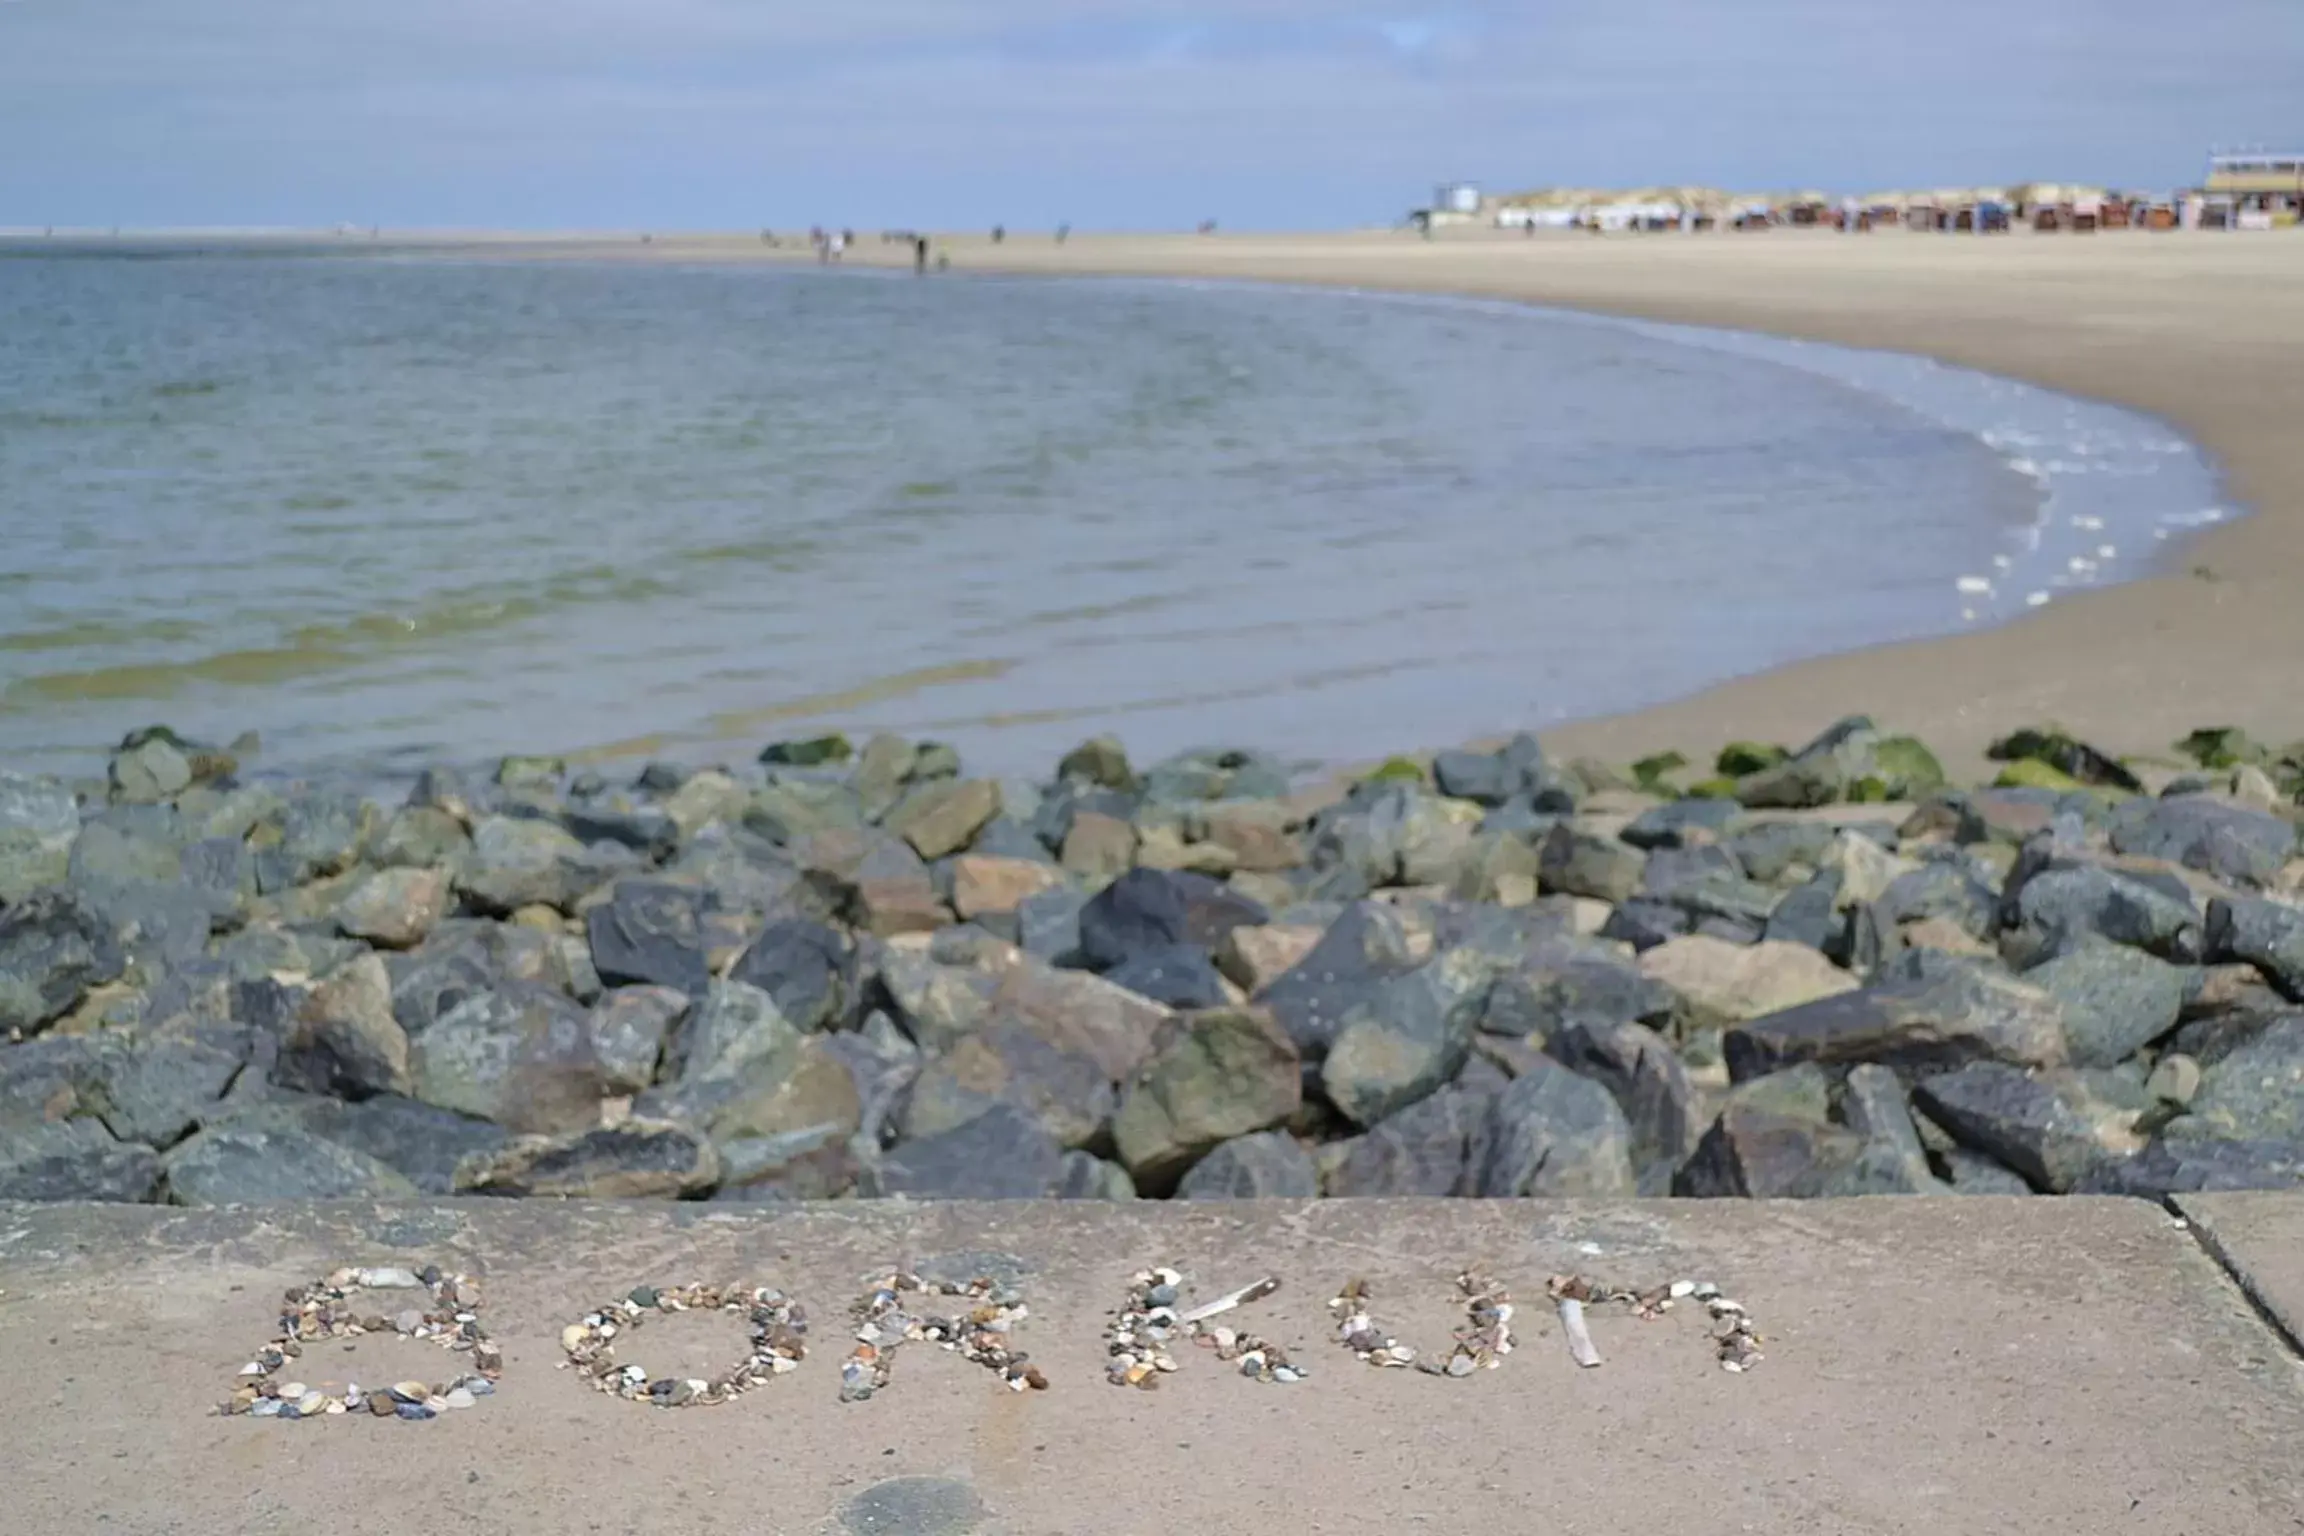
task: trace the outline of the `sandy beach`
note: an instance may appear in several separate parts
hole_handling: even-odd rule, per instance
[[[1673,746],[1696,757],[1733,738],[1800,740],[1841,714],[1860,711],[1925,737],[1952,764],[1975,765],[1988,739],[2024,722],[2055,721],[2120,753],[2158,752],[2194,726],[2234,723],[2268,740],[2304,736],[2304,703],[2283,663],[2304,654],[2304,608],[2291,597],[2304,572],[2304,290],[2304,237],[2201,233],[1987,238],[1770,232],[1754,235],[1537,237],[1454,230],[1429,243],[1403,233],[1199,237],[1077,235],[1060,247],[1044,234],[938,237],[956,271],[1231,279],[1472,295],[1912,352],[2148,412],[2172,422],[2217,457],[2229,476],[2229,497],[2254,513],[2187,544],[2160,577],[2068,598],[2003,628],[1826,657],[1718,686],[1675,704],[1547,731],[1559,750],[1621,760]],[[765,248],[756,237],[658,235],[649,240],[504,241],[499,250],[655,260],[809,260],[803,247]],[[907,265],[911,251],[866,237],[848,253],[850,264]]]

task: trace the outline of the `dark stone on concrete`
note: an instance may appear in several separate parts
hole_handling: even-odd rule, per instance
[[[705,895],[695,887],[659,880],[626,879],[617,883],[608,901],[593,907],[585,917],[592,963],[605,986],[646,985],[672,988],[693,995],[700,994],[710,979],[704,938]]]
[[[1550,1036],[1546,1050],[1571,1070],[1602,1085],[1613,1095],[1629,1127],[1633,1165],[1641,1195],[1668,1194],[1674,1172],[1693,1150],[1703,1128],[1687,1072],[1669,1042],[1654,1030],[1636,1022],[1602,1026],[1574,1022]]]
[[[1534,1196],[1564,1198],[1628,1196],[1636,1192],[1631,1131],[1615,1099],[1604,1086],[1542,1057],[1496,1096],[1473,1159],[1477,1164],[1475,1192],[1484,1197]]]
[[[2096,940],[2085,940],[2023,975],[2023,980],[2048,992],[2060,1005],[2074,1066],[2108,1068],[2175,1029],[2180,1011],[2198,976],[2194,970],[2169,964],[2139,950]]]
[[[1232,1139],[1215,1148],[1186,1174],[1177,1189],[1177,1198],[1185,1200],[1311,1198],[1320,1194],[1318,1173],[1300,1145],[1283,1131],[1267,1131]]]
[[[1222,1006],[1227,1000],[1222,980],[1204,948],[1187,944],[1152,950],[1139,951],[1104,973],[1107,981],[1168,1006],[1181,1009],[1201,1009]]]
[[[1803,1060],[1831,1065],[1873,1061],[1917,1072],[1945,1070],[1985,1059],[2020,1065],[2056,1065],[2068,1058],[2060,1011],[2053,998],[2039,988],[1987,970],[1947,961],[1926,977],[1895,979],[1861,990],[1821,999],[1731,1027],[1723,1038],[1731,1076],[1738,1082],[1765,1076]]]
[[[1929,1163],[1926,1149],[1913,1119],[1904,1087],[1892,1069],[1866,1063],[1850,1070],[1841,1086],[1839,1109],[1841,1123],[1867,1143],[1866,1159],[1876,1165],[1883,1150],[1904,1173],[1907,1188],[1914,1193],[1939,1193],[1942,1188]]]
[[[159,1156],[147,1145],[120,1142],[99,1122],[88,1117],[0,1129],[0,1200],[138,1202],[152,1198],[159,1181]]]
[[[337,1199],[392,1199],[413,1197],[417,1192],[411,1181],[381,1162],[334,1142],[294,1130],[220,1126],[199,1131],[161,1159],[171,1203],[193,1206]]]
[[[1121,876],[1086,904],[1080,916],[1081,956],[1090,969],[1109,970],[1138,955],[1194,944],[1212,954],[1234,927],[1263,924],[1269,917],[1262,907],[1208,877],[1187,872],[1135,869]]]
[[[125,961],[112,927],[92,905],[70,890],[49,888],[0,911],[0,1036],[34,1033],[77,1006],[89,988],[118,979]]]
[[[967,1483],[952,1479],[922,1476],[890,1479],[873,1485],[844,1503],[839,1516],[843,1528],[853,1536],[965,1536],[978,1528],[985,1514],[981,1501]]]
[[[2101,1100],[2089,1080],[2068,1072],[2035,1076],[2000,1062],[1978,1062],[1922,1082],[1913,1091],[1919,1109],[1964,1144],[2013,1168],[2038,1187],[2055,1192],[2070,1191],[2095,1165],[2132,1154],[2142,1143],[2131,1131],[2142,1104],[2124,1108]]]
[[[2123,854],[2168,860],[2212,875],[2228,883],[2257,887],[2267,886],[2297,850],[2296,826],[2282,818],[2202,795],[2160,800],[2138,799],[2119,806],[2109,817],[2109,833],[2114,850]]]
[[[937,1136],[898,1145],[886,1154],[877,1178],[882,1193],[924,1199],[1031,1199],[1048,1197],[1064,1175],[1062,1151],[1033,1115],[1011,1104],[999,1103],[969,1122]]]
[[[553,1137],[522,1137],[494,1150],[473,1153],[457,1165],[454,1182],[457,1193],[603,1199],[673,1198],[703,1192],[719,1181],[720,1161],[711,1141],[685,1126],[636,1118],[612,1128],[593,1128]]]

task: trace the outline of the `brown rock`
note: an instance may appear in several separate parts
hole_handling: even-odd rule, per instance
[[[1283,803],[1268,801],[1241,801],[1213,804],[1204,811],[1204,841],[1230,850],[1237,870],[1271,874],[1295,868],[1304,863],[1305,851],[1300,838],[1288,829],[1289,813]]]
[[[884,817],[883,829],[906,840],[925,859],[938,859],[966,848],[984,826],[1001,812],[1003,798],[997,781],[979,780],[935,780],[915,788]]]
[[[426,868],[387,868],[360,877],[343,898],[336,914],[338,927],[346,935],[389,950],[417,946],[447,914],[452,900],[451,878],[445,870]]]
[[[1062,970],[1017,952],[1001,977],[993,1002],[993,1016],[1014,1019],[1058,1048],[1093,1060],[1115,1084],[1127,1080],[1151,1053],[1156,1032],[1173,1016],[1169,1009],[1086,972]]]
[[[1142,867],[1174,871],[1188,871],[1222,877],[1237,869],[1237,857],[1229,848],[1213,843],[1188,843],[1180,829],[1172,825],[1156,825],[1142,830],[1135,862]]]
[[[851,900],[851,914],[857,926],[881,938],[910,933],[931,933],[952,923],[954,917],[926,878],[901,877],[890,879],[866,879],[856,882]]]
[[[1065,870],[1099,889],[1133,866],[1137,844],[1137,834],[1131,823],[1099,813],[1082,811],[1074,815],[1072,825],[1064,841],[1060,862]]]
[[[1229,931],[1215,959],[1222,976],[1241,987],[1251,996],[1303,960],[1317,945],[1324,931],[1317,927],[1292,925],[1240,926]]]
[[[1012,914],[1027,897],[1063,884],[1062,874],[1052,866],[1025,859],[969,855],[953,861],[953,908],[962,920],[972,920],[980,916]]]
[[[304,1001],[283,1045],[274,1072],[275,1081],[316,1092],[341,1094],[409,1093],[412,1087],[409,1040],[392,1012],[390,982],[381,958],[372,953],[361,953],[328,975]]]
[[[1767,941],[1747,947],[1701,934],[1676,937],[1641,954],[1637,962],[1642,973],[1666,985],[1686,1002],[1698,1026],[1740,1022],[1857,989],[1861,983],[1812,948],[1784,941]]]

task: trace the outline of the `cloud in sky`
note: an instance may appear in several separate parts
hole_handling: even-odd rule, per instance
[[[1211,215],[1235,226],[1323,225],[1391,219],[1443,177],[1474,176],[1494,186],[1668,181],[1845,187],[2057,176],[2162,186],[2194,179],[2210,143],[2304,135],[2302,0],[1933,0],[1455,0],[1385,5],[1293,0],[497,0],[0,0],[0,224],[321,223],[342,219],[398,225],[741,227],[765,223],[1181,225]]]

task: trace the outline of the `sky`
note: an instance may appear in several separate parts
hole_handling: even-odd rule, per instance
[[[0,226],[381,225],[388,228],[725,229],[785,226],[1177,228],[1211,217],[1232,228],[1309,228],[1394,222],[1448,179],[1494,188],[1672,183],[1846,191],[2043,178],[2159,188],[2196,182],[2211,145],[2304,146],[2304,0],[1371,0],[251,0],[0,0]]]

